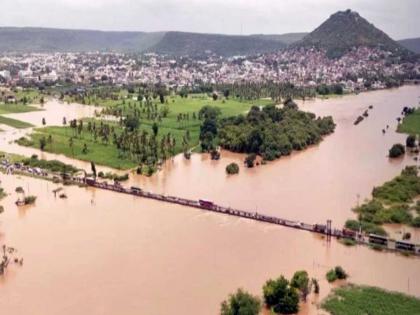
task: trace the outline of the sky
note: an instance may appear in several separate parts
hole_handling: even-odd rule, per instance
[[[420,37],[420,0],[0,0],[0,26],[29,26],[63,28],[129,31],[181,31],[207,33],[240,34],[279,34],[291,32],[306,32],[311,31],[324,21],[332,14],[340,10],[352,9],[395,39]]]

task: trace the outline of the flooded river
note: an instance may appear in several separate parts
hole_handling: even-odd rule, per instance
[[[8,314],[110,314],[217,314],[222,300],[239,286],[260,295],[263,283],[269,278],[283,274],[290,277],[295,270],[304,269],[321,281],[321,300],[330,290],[324,276],[329,268],[341,264],[350,275],[352,282],[378,286],[420,296],[420,260],[390,253],[380,253],[361,246],[348,248],[334,241],[330,243],[314,234],[206,212],[170,204],[87,188],[64,187],[68,199],[54,198],[52,191],[57,186],[49,182],[22,177],[0,175],[2,185],[11,195],[2,201],[6,211],[0,216],[0,242],[16,247],[24,258],[23,267],[13,265],[0,280],[0,309]],[[393,143],[405,141],[405,135],[394,133],[402,106],[419,104],[420,87],[408,86],[395,90],[373,92],[340,98],[305,102],[299,106],[320,115],[332,115],[337,124],[336,132],[327,138],[318,146],[254,169],[241,168],[239,175],[228,177],[223,168],[232,161],[242,162],[244,156],[223,152],[221,161],[211,161],[207,155],[195,155],[188,161],[179,156],[165,164],[164,169],[150,178],[131,176],[130,183],[152,191],[196,199],[205,198],[224,204],[311,223],[332,219],[334,226],[340,227],[347,218],[354,216],[350,208],[369,195],[373,187],[396,176],[405,165],[415,163],[410,156],[394,161],[388,161],[387,152]],[[39,196],[34,207],[17,209],[15,186],[22,186],[27,192]],[[368,118],[357,126],[352,123],[370,105],[374,105]],[[308,303],[301,313],[317,313],[315,304]],[[389,128],[384,136],[381,131],[387,124]]]

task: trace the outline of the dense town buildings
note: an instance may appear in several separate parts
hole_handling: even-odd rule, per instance
[[[250,82],[290,82],[297,86],[311,86],[339,84],[348,91],[361,90],[368,88],[376,89],[386,87],[390,80],[416,79],[420,77],[420,65],[412,61],[403,61],[382,50],[360,47],[349,52],[338,59],[331,59],[326,56],[325,52],[313,49],[294,49],[281,50],[275,53],[244,57],[240,56],[225,58],[210,53],[201,57],[175,57],[153,54],[134,55],[113,53],[49,53],[9,54],[0,56],[0,82],[4,85],[17,85],[23,82],[46,83],[70,82],[77,84],[88,84],[94,82],[106,82],[116,84],[134,84],[138,83],[161,84],[170,87],[191,87],[202,84]]]

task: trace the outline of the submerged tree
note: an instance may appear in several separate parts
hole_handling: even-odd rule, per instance
[[[309,293],[310,290],[309,285],[309,279],[308,274],[306,271],[302,270],[300,271],[296,271],[292,277],[290,285],[295,288],[299,290],[301,294],[303,300],[306,301],[306,298]]]
[[[222,302],[221,306],[221,310],[220,315],[258,315],[261,308],[261,304],[260,299],[256,297],[245,291],[239,288],[235,293],[230,295],[228,299]]]
[[[289,314],[297,313],[299,309],[299,297],[297,293],[295,288],[290,285],[288,280],[282,276],[281,276],[275,280],[271,279],[267,281],[263,287],[264,303],[276,313]]]

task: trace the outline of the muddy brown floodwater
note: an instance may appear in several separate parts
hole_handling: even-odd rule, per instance
[[[326,270],[340,264],[350,275],[351,282],[378,286],[420,296],[420,260],[391,253],[376,252],[365,247],[346,247],[333,240],[330,244],[315,234],[206,212],[195,209],[88,188],[64,187],[68,199],[55,199],[52,190],[58,186],[48,182],[22,177],[1,175],[2,187],[11,194],[2,203],[6,210],[0,217],[0,242],[16,247],[24,258],[24,266],[11,266],[0,280],[0,309],[6,314],[87,314],[91,315],[132,314],[217,314],[222,300],[239,286],[260,295],[263,283],[269,278],[283,274],[290,277],[295,270],[304,269],[320,280],[321,290],[319,301],[328,294],[330,287],[325,280]],[[396,176],[405,165],[415,163],[410,155],[398,161],[389,161],[386,155],[391,144],[405,140],[405,136],[394,132],[402,106],[419,104],[420,87],[408,86],[395,90],[373,92],[340,98],[305,102],[301,107],[321,115],[332,115],[337,123],[337,131],[318,146],[254,169],[241,169],[238,176],[227,177],[223,168],[232,161],[242,162],[244,156],[223,152],[221,161],[211,161],[206,155],[193,155],[189,162],[179,156],[165,165],[163,170],[151,178],[132,176],[128,185],[138,185],[148,190],[187,197],[211,199],[219,203],[276,215],[282,217],[312,223],[333,219],[333,226],[340,227],[348,217],[353,217],[351,207],[369,195],[373,187]],[[17,209],[15,186],[22,186],[27,192],[39,196],[34,207]],[[374,106],[368,118],[357,126],[352,123],[370,105]],[[316,300],[312,297],[301,313],[317,314]],[[389,128],[384,136],[381,131],[387,124]]]

